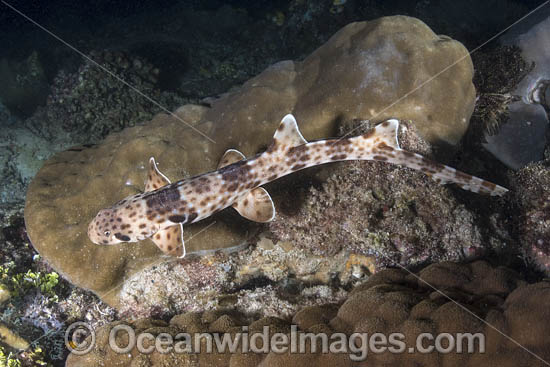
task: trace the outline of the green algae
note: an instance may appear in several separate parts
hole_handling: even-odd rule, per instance
[[[14,262],[10,262],[0,267],[0,283],[9,290],[12,296],[16,298],[22,296],[32,289],[38,289],[43,295],[47,296],[50,301],[57,302],[58,296],[55,289],[59,282],[59,275],[55,272],[36,272],[29,269],[25,272],[16,272]]]

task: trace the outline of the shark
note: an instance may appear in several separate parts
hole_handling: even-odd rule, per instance
[[[118,202],[111,207],[100,210],[88,226],[88,236],[94,244],[109,245],[151,239],[162,252],[169,256],[184,257],[186,253],[182,226],[197,222],[231,206],[242,216],[252,221],[266,223],[274,220],[276,212],[274,204],[268,192],[261,186],[302,169],[332,162],[354,160],[371,160],[405,166],[422,172],[441,184],[453,183],[464,189],[477,193],[500,196],[509,191],[504,187],[428,159],[422,155],[401,149],[398,139],[399,120],[391,119],[379,124],[362,135],[346,138],[326,139],[308,142],[301,134],[294,116],[289,114],[283,118],[274,135],[271,145],[263,152],[248,159],[238,150],[230,149],[224,153],[216,170],[172,183],[159,169],[154,157],[149,158],[148,174],[143,193],[130,196]]]

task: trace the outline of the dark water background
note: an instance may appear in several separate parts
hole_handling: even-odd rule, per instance
[[[53,33],[86,54],[93,50],[112,49],[129,51],[145,57],[161,70],[166,81],[159,86],[164,89],[175,90],[187,96],[201,97],[225,91],[228,87],[244,81],[277,60],[303,58],[340,28],[352,21],[375,19],[381,16],[399,14],[417,17],[425,22],[438,34],[445,34],[464,43],[469,50],[475,48],[540,4],[540,0],[476,1],[370,1],[348,0],[342,5],[333,0],[297,1],[143,1],[122,2],[106,1],[78,2],[65,0],[44,2],[15,0],[6,2]],[[83,61],[81,57],[28,20],[8,7],[5,3],[0,3],[0,59],[20,60],[37,51],[49,82],[61,69],[73,70]],[[198,60],[210,57],[215,61],[233,57],[237,52],[244,61],[239,75],[229,80],[210,81],[204,90],[192,91],[173,81],[192,77],[194,64]],[[27,117],[34,112],[35,106],[26,106],[23,111],[14,111]],[[224,50],[208,51],[218,46]],[[277,25],[276,16],[282,17]]]

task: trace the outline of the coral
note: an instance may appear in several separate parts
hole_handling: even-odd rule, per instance
[[[40,344],[33,344],[33,348],[50,347],[54,339],[59,339],[54,334],[64,326],[63,317],[57,310],[56,304],[61,293],[58,284],[58,273],[37,271],[30,269],[24,272],[19,272],[13,260],[0,266],[0,284],[10,291],[10,299],[2,305],[2,330],[2,341],[14,349],[26,350],[24,355],[18,355],[16,360],[27,361],[31,359],[31,355],[35,356],[29,348],[29,343],[25,340],[34,340],[43,335],[52,334],[49,339],[42,340]],[[13,331],[19,333],[23,338],[16,335]]]
[[[434,144],[456,144],[468,126],[468,120],[473,109],[475,92],[471,80],[473,72],[469,57],[451,67],[453,77],[444,72],[432,81],[430,90],[423,88],[411,93],[421,82],[443,70],[444,66],[466,54],[463,46],[448,38],[438,38],[422,23],[412,18],[402,17],[385,17],[374,21],[353,23],[341,29],[326,43],[300,62],[281,61],[243,85],[241,89],[218,100],[205,115],[205,121],[218,122],[223,115],[223,125],[236,126],[246,120],[254,121],[259,129],[247,129],[233,136],[233,145],[241,145],[248,139],[254,139],[260,134],[270,136],[281,116],[281,111],[292,111],[303,126],[302,131],[306,137],[323,138],[323,128],[329,124],[333,129],[336,122],[360,118],[377,122],[391,117],[413,120],[424,138]],[[408,57],[419,58],[415,61],[403,62]],[[392,104],[404,95],[408,96]],[[310,128],[310,120],[316,122]]]
[[[532,68],[521,56],[521,51],[518,47],[514,46],[497,45],[487,50],[480,50],[472,55],[472,59],[475,71],[473,81],[479,96],[470,122],[470,126],[474,125],[477,129],[474,133],[478,139],[482,139],[486,132],[490,136],[495,134],[501,124],[505,122],[507,112],[509,103],[513,101],[512,91],[516,86]]]
[[[70,140],[64,140],[66,134],[60,134],[52,141],[39,136],[24,126],[16,126],[13,128],[0,130],[0,169],[1,180],[0,201],[4,208],[3,212],[8,212],[22,208],[24,203],[26,191],[31,180],[36,174],[43,164],[45,160],[58,151],[65,150],[76,143]]]
[[[56,152],[66,149],[73,145],[98,141],[110,131],[117,130],[148,120],[162,109],[120,81],[122,79],[150,98],[169,109],[182,104],[185,100],[170,92],[160,92],[158,80],[159,70],[142,58],[121,52],[103,51],[92,51],[89,56],[104,68],[117,75],[120,79],[115,78],[87,60],[75,71],[60,70],[53,81],[45,106],[40,106],[36,112],[26,120],[18,121],[0,108],[0,124],[10,128],[0,130],[0,174],[2,178],[0,194],[0,202],[7,202],[13,205],[22,203],[29,182],[46,160]]]
[[[494,182],[500,182],[506,186],[511,186],[507,182],[509,169],[483,146],[487,143],[486,137],[495,135],[510,117],[509,105],[519,98],[512,93],[516,86],[532,68],[521,56],[521,50],[514,46],[497,45],[487,48],[483,48],[472,54],[475,72],[473,81],[478,93],[478,98],[470,122],[468,130],[461,143],[460,152],[455,156],[460,158],[452,163],[454,167],[478,176],[482,176]],[[530,149],[522,150],[513,149],[510,152],[519,156],[525,153],[530,154]]]
[[[92,290],[114,305],[118,304],[118,291],[112,289],[136,272],[159,260],[160,252],[148,241],[138,244],[122,244],[115,246],[97,246],[86,238],[86,227],[98,210],[142,189],[145,164],[150,156],[155,156],[161,164],[161,169],[172,181],[213,169],[227,148],[237,148],[249,157],[269,145],[283,111],[294,111],[305,136],[310,139],[333,136],[336,122],[360,117],[377,121],[390,117],[413,119],[421,134],[432,143],[456,143],[466,128],[474,100],[471,63],[463,46],[448,38],[436,36],[424,23],[412,18],[397,16],[347,25],[302,62],[283,61],[274,65],[246,83],[239,89],[213,101],[211,107],[187,106],[178,110],[179,119],[160,114],[146,125],[133,127],[109,136],[100,145],[76,147],[56,155],[45,164],[29,187],[25,211],[25,218],[32,244],[56,270],[75,284]],[[254,231],[254,225],[227,211],[195,225],[187,226],[188,250],[192,252],[244,244]],[[394,101],[440,71],[459,56],[463,59],[430,83],[430,88],[423,88],[387,108]],[[190,123],[214,140],[215,144],[187,127],[182,121]],[[101,268],[101,276],[89,277],[97,270]]]
[[[53,365],[48,362],[43,349],[39,347],[34,347],[25,351],[17,353],[8,352],[7,350],[0,346],[0,365],[7,367],[28,367],[45,366],[50,367]]]
[[[0,324],[0,340],[5,344],[12,348],[20,350],[24,350],[30,347],[28,342],[12,331],[4,325]]]
[[[27,187],[31,179],[38,171],[44,160],[50,157],[53,153],[67,148],[74,143],[67,141],[62,141],[66,134],[57,134],[54,141],[48,140],[35,134],[25,126],[25,122],[16,118],[0,104],[0,144],[0,203],[3,213],[15,212],[22,207]]]
[[[0,304],[1,304],[10,299],[12,295],[7,286],[3,285],[0,285]]]
[[[22,219],[16,217],[2,224],[0,232],[0,241],[2,241],[2,262],[0,265],[0,284],[3,290],[9,292],[10,297],[17,298],[23,297],[28,293],[36,290],[47,297],[52,301],[57,301],[57,291],[56,287],[59,283],[58,274],[54,272],[43,269],[39,269],[37,265],[39,258],[29,245]]]
[[[24,195],[26,190],[25,179],[18,173],[16,156],[22,151],[28,149],[22,144],[16,144],[15,136],[21,121],[18,119],[0,102],[0,139],[0,175],[1,179],[0,184],[0,204],[3,212],[10,212],[17,211],[16,204],[20,206],[24,199]],[[36,167],[33,174],[37,172],[39,167]],[[26,176],[28,183],[31,179]]]
[[[105,50],[107,51],[92,51],[89,56],[95,63],[86,59],[77,71],[71,73],[61,70],[53,81],[46,107],[26,122],[27,126],[37,133],[50,138],[59,133],[58,128],[74,137],[81,137],[72,140],[79,142],[100,140],[110,131],[116,131],[148,120],[161,110],[157,104],[153,104],[150,99],[167,108],[171,109],[182,104],[184,100],[171,93],[158,91],[158,80],[159,70],[142,58],[125,53]],[[128,87],[122,80],[134,88]]]
[[[546,281],[528,285],[515,271],[502,267],[494,267],[483,261],[477,261],[469,264],[460,264],[445,262],[431,265],[414,274],[402,269],[389,269],[381,271],[353,289],[346,301],[340,305],[329,304],[307,307],[294,314],[292,320],[269,317],[254,320],[246,315],[230,311],[190,312],[174,316],[168,323],[150,318],[126,322],[139,334],[146,331],[155,335],[165,332],[173,336],[181,332],[190,333],[193,341],[201,332],[224,333],[229,336],[247,329],[249,336],[263,332],[263,326],[270,326],[268,337],[277,332],[289,334],[293,323],[299,332],[324,333],[344,333],[348,336],[355,332],[372,334],[378,332],[387,335],[394,332],[403,333],[406,347],[416,347],[416,337],[422,332],[441,333],[480,333],[484,335],[485,353],[479,353],[475,347],[473,353],[421,353],[415,349],[393,354],[388,348],[377,353],[370,347],[359,362],[353,362],[346,353],[323,353],[320,346],[317,352],[295,353],[278,353],[262,349],[263,342],[256,351],[251,349],[248,353],[221,353],[214,347],[214,353],[191,353],[173,350],[169,353],[161,354],[158,349],[149,354],[139,353],[135,347],[129,353],[117,354],[108,346],[108,336],[111,329],[120,322],[113,323],[96,330],[96,345],[88,355],[69,355],[66,367],[83,367],[110,364],[120,366],[130,366],[139,363],[144,366],[176,365],[181,366],[201,365],[242,367],[262,365],[267,367],[305,365],[328,366],[468,366],[542,366],[541,361],[521,347],[524,347],[546,361],[550,356],[546,338],[549,322],[547,305],[550,300],[550,287]],[[124,333],[117,333],[116,342],[120,346],[128,345]]]

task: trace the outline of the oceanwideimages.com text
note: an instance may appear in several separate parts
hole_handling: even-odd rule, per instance
[[[149,354],[154,352],[163,353],[293,353],[299,354],[308,353],[347,353],[352,361],[364,361],[370,353],[485,353],[485,336],[481,333],[419,333],[411,346],[407,344],[405,335],[401,333],[353,333],[349,335],[342,333],[315,333],[299,331],[297,325],[292,325],[289,333],[271,332],[269,326],[264,326],[262,331],[249,331],[248,326],[243,326],[240,332],[228,333],[179,333],[175,336],[164,332],[157,335],[146,332],[137,333],[130,325],[118,324],[111,329],[109,335],[109,347],[117,353],[130,353],[135,347],[140,353]],[[91,350],[95,341],[95,333],[83,323],[76,328],[68,328],[65,338],[67,346],[72,353],[85,354]],[[84,340],[78,341],[77,334],[87,336]]]

